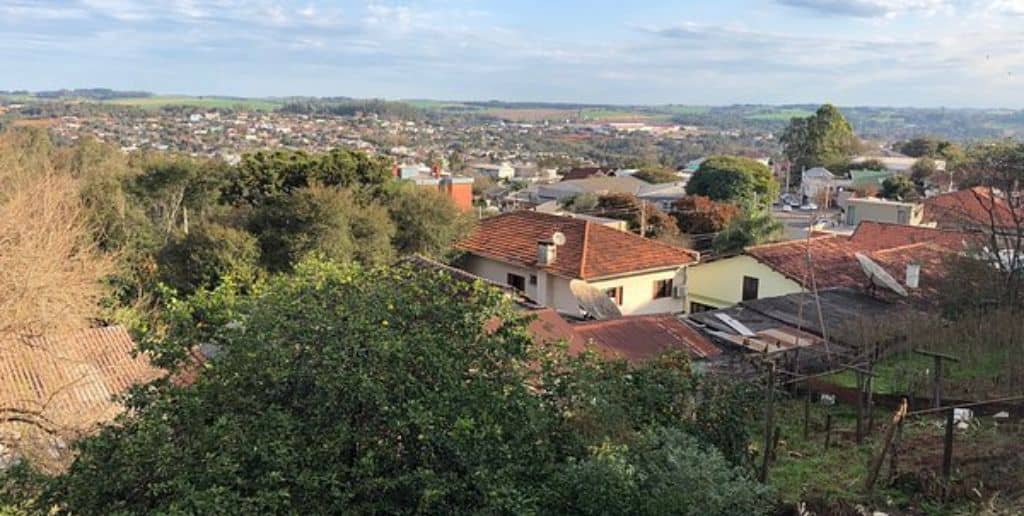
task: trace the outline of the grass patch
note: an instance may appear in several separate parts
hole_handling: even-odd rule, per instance
[[[808,110],[798,109],[780,109],[776,110],[768,110],[747,115],[743,117],[748,120],[771,121],[788,121],[792,118],[812,116],[814,112]]]
[[[180,106],[213,109],[231,109],[261,111],[268,111],[273,110],[281,106],[281,102],[264,99],[252,99],[217,97],[163,96],[154,96],[152,97],[128,98],[117,99],[103,102],[108,104],[138,107],[145,109],[159,109],[171,106]]]

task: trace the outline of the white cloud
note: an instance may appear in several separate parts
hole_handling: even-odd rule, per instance
[[[805,9],[828,15],[863,17],[867,18],[882,17],[891,17],[899,14],[913,12],[918,13],[933,14],[943,11],[949,11],[953,9],[953,0],[776,0],[781,4],[793,7]]]

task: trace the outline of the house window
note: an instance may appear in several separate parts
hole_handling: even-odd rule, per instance
[[[745,301],[758,299],[759,279],[753,277],[745,276],[743,277],[742,292],[742,300]]]
[[[712,306],[696,302],[690,302],[690,313],[697,313],[715,310],[718,308]]]
[[[605,290],[605,293],[619,305],[621,306],[623,302],[623,287],[619,286],[611,288]]]
[[[534,286],[537,285],[537,276],[531,274],[529,278],[529,284]]]
[[[667,298],[672,296],[673,284],[673,279],[668,279],[664,280],[659,280],[654,282],[653,299]]]
[[[519,291],[525,291],[525,278],[522,276],[510,273],[508,273],[506,283],[510,286]]]

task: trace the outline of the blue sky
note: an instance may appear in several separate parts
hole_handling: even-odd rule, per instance
[[[627,104],[838,103],[843,105],[1024,107],[1024,0],[563,0],[431,0],[395,2],[232,0],[0,0],[0,89],[47,89],[94,86],[168,93],[255,96],[318,95],[395,98],[538,100]]]

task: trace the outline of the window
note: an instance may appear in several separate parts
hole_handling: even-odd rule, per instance
[[[506,283],[510,286],[519,291],[525,291],[525,277],[511,273],[507,274],[507,279]]]
[[[529,278],[529,284],[532,285],[537,285],[537,276],[531,274]]]
[[[605,293],[619,305],[621,306],[623,301],[623,287],[619,286],[611,288],[605,290]]]
[[[653,299],[658,299],[671,297],[673,293],[673,279],[667,279],[665,280],[659,280],[654,282],[654,286]]]
[[[715,310],[718,308],[712,306],[696,302],[690,302],[690,313],[697,313]]]
[[[742,293],[742,300],[745,301],[758,299],[759,279],[747,276],[743,276]]]

